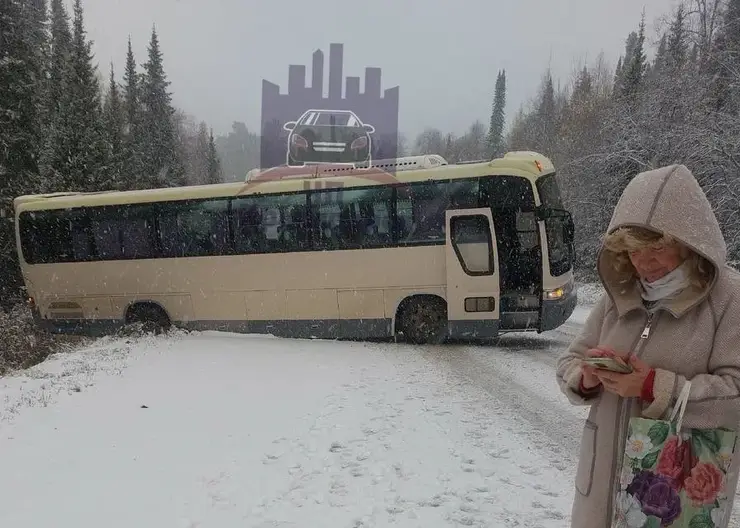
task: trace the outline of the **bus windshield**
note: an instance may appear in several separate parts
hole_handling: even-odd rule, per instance
[[[564,208],[562,198],[555,174],[537,179],[536,185],[542,206],[547,213],[544,219],[546,231],[550,271],[553,276],[562,275],[571,269],[573,257],[573,251],[569,233],[570,216]]]

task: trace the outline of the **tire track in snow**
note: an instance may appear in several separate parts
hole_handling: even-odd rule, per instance
[[[572,406],[560,391],[555,380],[555,365],[558,356],[570,342],[570,336],[558,339],[565,332],[554,332],[535,336],[521,335],[504,336],[500,339],[497,347],[457,346],[423,347],[420,352],[423,357],[447,370],[450,376],[457,376],[461,383],[468,383],[482,389],[491,396],[490,404],[494,414],[511,417],[510,433],[524,438],[542,450],[542,454],[558,469],[568,471],[575,467],[579,454],[581,433],[588,408]],[[577,336],[577,324],[572,329]]]

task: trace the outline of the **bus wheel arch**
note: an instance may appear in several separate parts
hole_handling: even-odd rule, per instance
[[[162,305],[153,301],[137,301],[130,304],[126,309],[124,320],[126,325],[141,324],[145,332],[159,334],[167,331],[172,327],[171,319]]]
[[[448,317],[446,300],[435,294],[419,294],[404,298],[399,304],[396,310],[394,329],[396,335],[402,334],[405,340],[415,344],[442,344],[448,336]]]

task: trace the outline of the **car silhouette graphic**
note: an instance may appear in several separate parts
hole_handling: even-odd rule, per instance
[[[306,111],[298,120],[285,123],[283,128],[288,131],[287,166],[301,166],[311,164],[347,164],[357,167],[368,166],[371,161],[371,136],[376,130],[371,124],[364,124],[354,112],[347,110],[330,110],[312,109]]]

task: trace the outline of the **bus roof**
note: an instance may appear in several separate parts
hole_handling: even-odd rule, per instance
[[[24,210],[38,210],[157,202],[297,192],[305,190],[308,182],[321,180],[326,187],[362,187],[398,183],[411,183],[432,180],[442,180],[489,176],[520,176],[532,181],[555,172],[552,162],[546,157],[535,152],[516,151],[488,162],[454,165],[444,165],[436,167],[402,171],[392,174],[379,168],[359,169],[338,173],[324,172],[317,174],[309,166],[301,173],[280,177],[280,167],[260,172],[259,177],[243,182],[227,183],[130,191],[68,192],[20,196],[13,201],[16,214]]]

